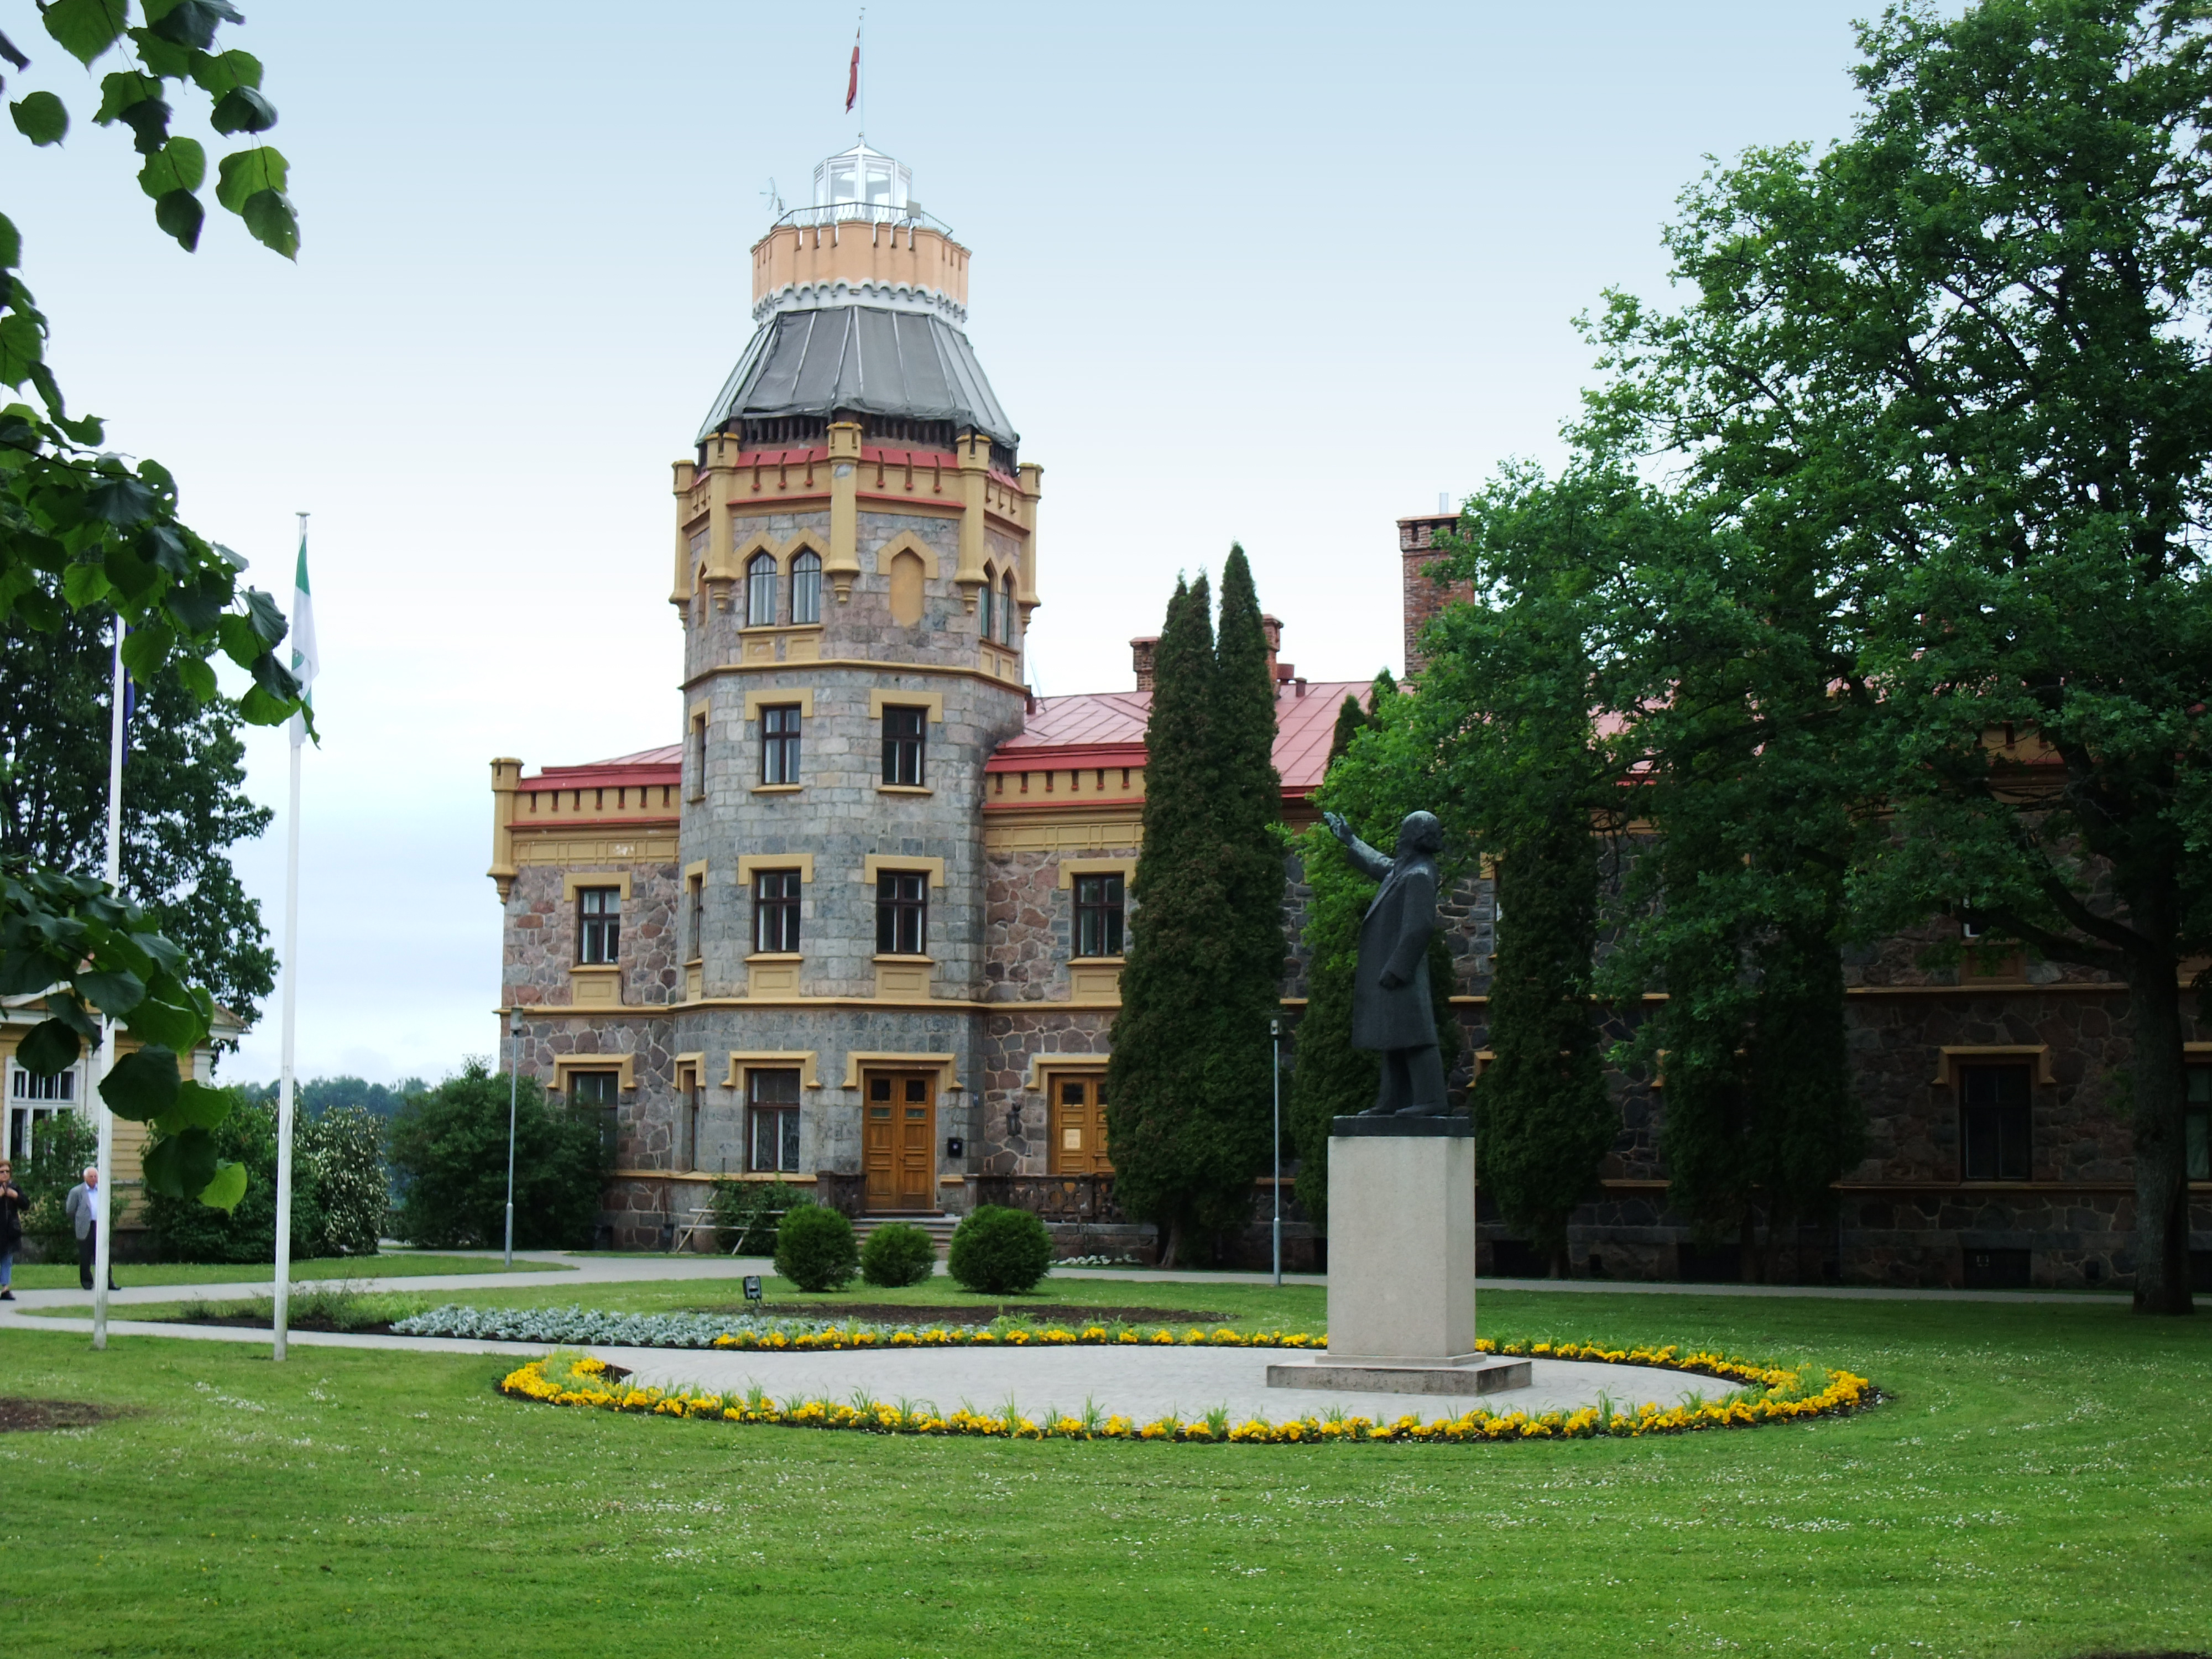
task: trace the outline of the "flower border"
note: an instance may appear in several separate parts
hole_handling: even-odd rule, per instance
[[[1093,1409],[1041,1421],[1021,1414],[1011,1401],[999,1415],[962,1409],[944,1414],[903,1402],[839,1403],[820,1398],[773,1401],[757,1388],[739,1395],[625,1387],[617,1378],[603,1386],[569,1387],[546,1377],[547,1358],[528,1362],[499,1380],[497,1391],[514,1398],[556,1406],[749,1424],[878,1433],[1043,1439],[1255,1443],[1425,1443],[1622,1437],[1758,1426],[1846,1413],[1875,1405],[1882,1395],[1865,1376],[1830,1370],[1821,1388],[1808,1394],[1801,1370],[1762,1365],[1702,1349],[1684,1354],[1678,1347],[1613,1349],[1576,1342],[1496,1343],[1484,1340],[1478,1350],[1505,1355],[1635,1365],[1715,1377],[1759,1393],[1666,1408],[1651,1402],[1626,1411],[1595,1407],[1568,1412],[1496,1413],[1480,1405],[1460,1416],[1425,1421],[1410,1412],[1386,1423],[1361,1416],[1300,1417],[1276,1423],[1256,1418],[1232,1425],[1224,1411],[1188,1420],[1168,1417],[1146,1423]],[[1194,1330],[1181,1342],[1164,1330],[1146,1340],[1125,1334],[1116,1340],[1173,1343],[1177,1346],[1316,1346],[1310,1334],[1293,1345],[1278,1334],[1254,1336]],[[609,1370],[604,1362],[585,1355],[568,1366],[572,1379],[602,1379]],[[1030,1340],[1082,1343],[1087,1337],[1060,1331]],[[847,1341],[845,1346],[900,1346]]]

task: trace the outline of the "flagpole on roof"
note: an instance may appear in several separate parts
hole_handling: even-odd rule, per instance
[[[296,714],[289,724],[289,800],[284,923],[281,1045],[271,1357],[280,1362],[287,1357],[294,1133],[295,1120],[295,1039],[297,975],[297,921],[302,752],[305,738],[305,718]],[[307,512],[298,513],[299,544],[290,629],[292,669],[306,700],[319,665],[307,562]]]
[[[104,1350],[106,1345],[112,1253],[113,1120],[100,1088],[115,1061],[116,1028],[113,1019],[104,1016],[93,1097],[97,1140],[98,1189],[94,1195],[94,1349]],[[125,672],[121,651],[126,629],[118,612],[113,622],[113,650],[111,684],[111,739],[104,873],[110,891],[120,893],[120,809],[125,737]]]

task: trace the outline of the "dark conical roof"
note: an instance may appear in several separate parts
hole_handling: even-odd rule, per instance
[[[764,321],[714,404],[699,434],[702,441],[737,421],[789,416],[831,416],[842,411],[953,422],[958,428],[980,432],[1012,448],[1018,441],[963,331],[941,316],[917,311],[849,304],[781,312]]]

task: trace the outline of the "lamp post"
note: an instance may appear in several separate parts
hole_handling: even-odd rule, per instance
[[[512,1271],[514,1228],[514,1201],[517,1101],[520,1043],[524,1027],[520,1010],[510,1012],[509,1035],[510,1059],[510,1110],[505,1217],[505,1268]]]
[[[1280,1018],[1271,1018],[1270,1026],[1273,1065],[1273,1285],[1279,1288],[1282,1283],[1280,1096]]]

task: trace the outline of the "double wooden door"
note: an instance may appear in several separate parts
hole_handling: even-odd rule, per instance
[[[1110,1175],[1113,1171],[1108,1145],[1103,1073],[1051,1075],[1048,1094],[1050,1109],[1049,1166],[1054,1175]]]
[[[871,1072],[864,1074],[863,1130],[864,1204],[871,1211],[933,1211],[937,1209],[935,1146],[935,1073],[925,1072]]]

